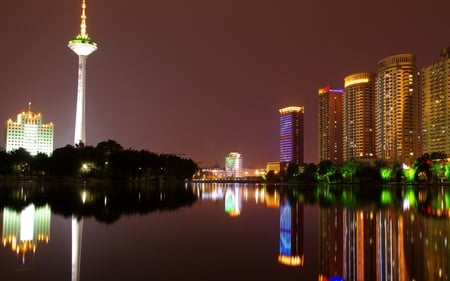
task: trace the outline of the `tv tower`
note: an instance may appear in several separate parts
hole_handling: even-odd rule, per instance
[[[87,33],[86,16],[86,1],[82,0],[82,10],[81,17],[80,34],[74,39],[69,41],[68,46],[71,50],[77,54],[79,58],[78,71],[77,105],[76,110],[75,132],[74,139],[74,144],[78,144],[81,142],[86,144],[85,114],[85,105],[86,71],[86,63],[88,55],[92,53],[97,50],[97,43],[91,40]]]

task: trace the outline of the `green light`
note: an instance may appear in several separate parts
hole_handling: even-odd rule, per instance
[[[380,172],[382,180],[387,181],[389,181],[391,179],[392,175],[392,168],[384,167],[383,166],[380,170]]]
[[[445,192],[444,198],[445,202],[445,206],[447,210],[450,205],[450,196],[449,192]]]
[[[450,180],[450,163],[447,163],[445,166],[445,178],[448,180]]]
[[[381,194],[381,203],[384,205],[389,205],[393,203],[393,198],[391,190],[385,189],[384,189]]]
[[[409,189],[405,192],[405,196],[404,196],[408,201],[410,206],[415,207],[417,206],[417,201],[415,193],[413,189]]]
[[[415,177],[415,169],[413,168],[407,168],[409,169],[404,169],[403,172],[405,178],[407,182],[413,182]]]
[[[342,195],[342,200],[343,204],[347,207],[350,207],[355,205],[357,200],[352,192],[347,190],[343,190]]]

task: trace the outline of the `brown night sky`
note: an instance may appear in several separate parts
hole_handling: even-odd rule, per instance
[[[224,165],[224,158],[231,150],[243,153],[245,167],[263,167],[267,161],[279,160],[278,137],[278,109],[285,106],[305,105],[305,161],[317,163],[317,90],[326,85],[342,89],[344,76],[358,72],[376,70],[377,61],[391,55],[406,53],[415,53],[419,69],[438,61],[440,49],[450,46],[450,1],[386,0],[371,1],[277,0],[190,0],[87,0],[88,33],[99,45],[99,50],[89,57],[87,65],[87,144],[94,145],[103,140],[114,139],[126,148],[143,149],[159,153],[180,153],[188,155],[201,165]],[[55,123],[55,149],[73,142],[77,80],[77,57],[67,46],[67,42],[79,33],[81,0],[1,0],[0,17],[2,66],[0,70],[0,120],[14,119],[31,101],[33,111],[42,112],[44,121]],[[5,131],[0,131],[0,146],[4,147]]]

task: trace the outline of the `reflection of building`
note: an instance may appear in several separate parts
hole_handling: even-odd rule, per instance
[[[241,212],[242,205],[241,190],[237,184],[236,186],[232,187],[227,187],[225,194],[225,212],[234,217],[235,216],[239,216]]]
[[[320,238],[319,242],[320,246],[320,272],[326,276],[340,280],[336,277],[344,277],[344,263],[343,256],[344,258],[343,247],[344,236],[343,223],[343,207],[339,206],[320,209]]]
[[[303,235],[303,204],[297,200],[291,200],[285,197],[280,204],[280,240],[278,261],[282,264],[290,266],[303,266],[304,262]]]
[[[319,147],[319,161],[325,160],[329,160],[336,164],[342,164],[343,160],[342,147],[342,142],[343,138],[342,134],[343,118],[343,90],[338,90],[332,89],[328,86],[318,90],[319,96]]]
[[[280,160],[282,164],[292,163],[300,165],[304,165],[304,107],[299,107],[294,106],[290,107],[279,109],[280,117]]]
[[[53,123],[43,124],[42,121],[42,115],[39,113],[36,114],[31,111],[31,103],[29,103],[28,110],[17,115],[17,121],[15,122],[10,119],[6,122],[6,151],[9,152],[22,148],[28,151],[33,156],[39,153],[44,153],[50,156],[53,151],[53,143],[54,127]]]
[[[343,247],[344,255],[344,274],[345,280],[376,280],[377,275],[376,258],[377,254],[383,254],[378,252],[375,246],[375,221],[372,213],[368,213],[361,210],[352,210],[346,209],[344,213],[343,227],[344,231],[344,243]]]
[[[4,208],[3,215],[2,243],[5,248],[9,244],[12,251],[16,253],[24,265],[26,261],[27,254],[35,254],[36,252],[38,243],[48,243],[50,239],[51,210],[48,204],[42,207],[36,207],[33,203],[21,211],[18,212],[8,208]]]
[[[374,80],[374,75],[371,73],[357,73],[345,77],[344,114],[343,138],[344,140],[343,153],[344,161],[354,159],[366,159],[375,157],[375,133],[374,110],[375,95]]]
[[[376,157],[384,160],[410,164],[413,157],[417,141],[418,117],[417,100],[418,96],[417,89],[417,75],[415,57],[410,54],[402,54],[383,59],[378,62],[378,71],[375,83],[376,88],[375,97],[375,125]]]
[[[422,104],[423,108],[422,113],[422,144],[424,153],[441,152],[449,156],[450,152],[450,118],[448,118],[450,110],[450,47],[442,49],[440,62],[434,64],[422,69],[421,78]]]
[[[235,177],[237,178],[242,176],[243,164],[243,159],[241,154],[237,152],[230,152],[228,156],[225,159],[225,170],[228,177]]]
[[[78,70],[78,83],[77,96],[76,117],[75,128],[74,143],[77,144],[81,143],[86,143],[85,126],[85,97],[86,75],[86,65],[87,57],[92,53],[97,50],[97,44],[90,39],[87,32],[86,17],[86,12],[85,14],[86,7],[85,0],[83,0],[82,5],[81,23],[80,30],[80,34],[76,36],[76,38],[69,41],[68,47],[74,52],[78,55],[79,59]]]

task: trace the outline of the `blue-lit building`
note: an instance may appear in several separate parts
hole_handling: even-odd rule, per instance
[[[304,107],[291,106],[279,109],[280,117],[280,162],[283,164],[287,164],[292,163],[300,165],[304,165]]]

